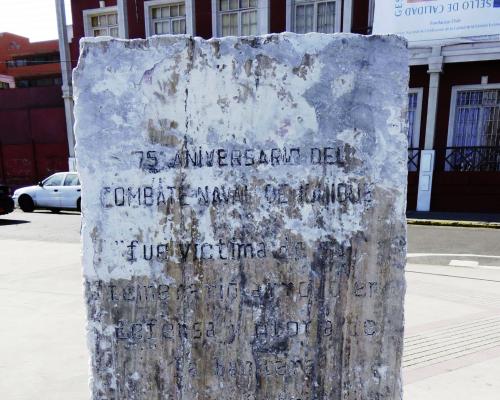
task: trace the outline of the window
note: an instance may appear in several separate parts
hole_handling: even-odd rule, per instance
[[[318,32],[323,33],[332,33],[340,31],[340,1],[336,0],[324,1],[326,0],[295,0],[288,3],[291,8],[288,13],[288,18],[293,20],[293,24],[287,23],[288,29],[298,33]]]
[[[86,10],[84,12],[85,34],[87,36],[95,37],[104,36],[119,37],[120,33],[117,7],[105,7],[105,8]]]
[[[500,88],[494,89],[462,90],[456,91],[454,107],[453,132],[451,146],[456,147],[485,146],[500,146]]]
[[[10,68],[22,67],[26,66],[35,65],[58,63],[60,60],[59,53],[51,53],[47,54],[41,54],[30,56],[26,56],[22,58],[15,58],[12,60],[7,61],[7,66]]]
[[[16,83],[16,87],[19,88],[26,88],[30,87],[30,81],[25,79],[21,80],[17,80]]]
[[[158,35],[165,34],[186,34],[186,12],[184,3],[174,4],[165,6],[152,8],[152,19],[153,33]]]
[[[445,160],[445,170],[450,171],[500,171],[500,85],[486,85],[454,87],[452,93],[451,110],[449,123],[448,144]]]
[[[187,34],[194,35],[194,25],[193,0],[187,0],[183,1],[177,0],[154,0],[144,2],[146,23],[146,36],[169,34]]]
[[[49,177],[44,181],[43,182],[43,186],[61,186],[63,175],[64,174],[56,174]]]
[[[43,77],[32,79],[22,79],[16,81],[16,86],[19,88],[37,87],[54,86],[62,86],[62,79],[59,75],[54,77]]]
[[[113,13],[109,14],[105,14],[91,17],[92,36],[96,37],[101,36],[107,36],[118,37],[119,33],[117,13]]]
[[[7,66],[10,68],[23,67],[27,65],[27,60],[25,59],[14,59],[16,60],[11,60],[7,61]]]
[[[408,169],[412,172],[418,170],[420,149],[419,151],[420,128],[421,114],[423,90],[421,87],[416,89],[410,89],[408,95],[408,104],[407,115],[408,129],[407,133],[408,139]]]
[[[216,11],[214,14],[213,24],[218,36],[249,36],[262,34],[268,32],[269,0],[212,0],[212,5]]]
[[[77,174],[68,174],[65,179],[64,182],[64,186],[76,186],[80,185],[79,179]]]
[[[49,77],[50,78],[43,78],[37,79],[32,81],[32,86],[39,87],[52,86],[54,81],[54,79]]]
[[[417,89],[410,89],[408,96],[408,108],[407,112],[408,128],[408,148],[419,148],[420,130],[421,109],[423,89],[419,88]]]
[[[257,16],[257,0],[219,0],[220,31],[222,36],[240,36],[257,35],[258,31]]]

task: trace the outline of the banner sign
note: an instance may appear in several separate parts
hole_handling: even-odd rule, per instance
[[[373,33],[378,34],[392,33],[402,35],[410,41],[420,41],[491,35],[500,35],[500,0],[377,0],[375,6],[375,11]]]

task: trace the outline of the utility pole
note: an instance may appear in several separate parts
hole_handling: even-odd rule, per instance
[[[64,0],[55,0],[59,39],[59,47],[62,77],[62,89],[64,102],[67,131],[68,151],[69,157],[68,162],[69,170],[72,171],[76,170],[75,153],[74,118],[73,109],[74,105],[73,100],[72,73],[71,57],[69,49],[67,30],[66,21],[66,17]]]

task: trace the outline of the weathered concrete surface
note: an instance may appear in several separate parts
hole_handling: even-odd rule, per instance
[[[228,38],[208,41],[186,37],[160,37],[146,41],[84,40],[82,56],[75,74],[77,157],[83,188],[83,262],[87,289],[89,342],[92,358],[92,387],[94,399],[400,399],[400,372],[402,345],[405,248],[406,140],[402,121],[408,77],[406,43],[395,37],[364,37],[352,35],[288,34],[251,39]]]

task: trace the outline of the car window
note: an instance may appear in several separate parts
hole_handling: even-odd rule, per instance
[[[61,186],[62,182],[63,175],[61,174],[56,174],[52,176],[51,176],[44,181],[43,184],[45,186]]]
[[[80,185],[79,179],[77,174],[68,174],[65,179],[64,182],[64,186],[76,186]]]

